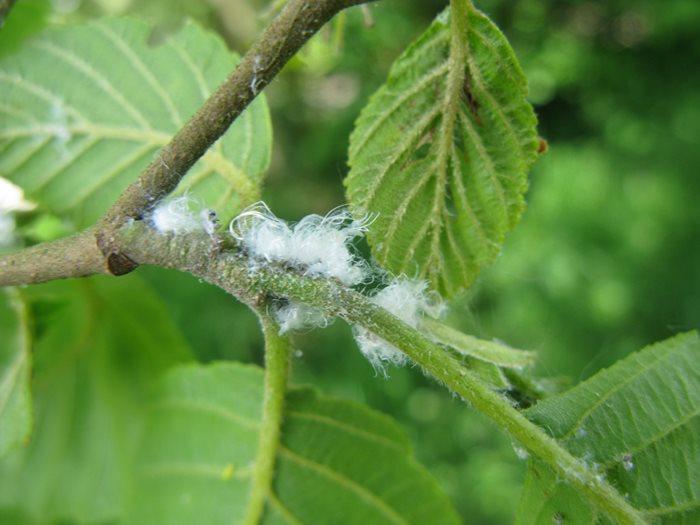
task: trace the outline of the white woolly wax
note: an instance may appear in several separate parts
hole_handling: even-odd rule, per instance
[[[355,238],[363,236],[372,220],[368,215],[358,220],[353,218],[345,208],[339,208],[324,216],[310,214],[295,224],[290,224],[274,215],[264,203],[260,202],[243,211],[229,225],[230,234],[251,256],[253,270],[260,261],[283,263],[309,277],[335,278],[349,287],[368,282],[373,275],[383,275],[382,271],[372,267],[352,252],[352,243]],[[417,327],[422,316],[427,315],[437,317],[443,309],[442,301],[435,292],[429,292],[427,282],[401,276],[390,280],[386,286],[369,299],[373,302],[387,310],[412,327]],[[273,313],[280,327],[280,333],[284,333],[326,326],[330,320],[319,310],[294,301],[273,307]],[[385,374],[386,364],[401,365],[407,361],[406,355],[387,342],[362,328],[354,327],[353,334],[362,353],[370,362],[375,369]]]
[[[437,317],[442,313],[444,306],[438,294],[427,291],[428,283],[424,281],[409,279],[403,275],[392,280],[388,285],[373,296],[370,300],[388,311],[410,326],[416,328],[422,316],[427,315]],[[356,341],[361,352],[370,362],[375,369],[386,375],[385,364],[400,365],[406,364],[407,357],[397,348],[364,329],[355,327],[353,333]]]
[[[303,274],[312,277],[333,277],[350,286],[362,283],[368,276],[368,265],[350,252],[351,242],[366,231],[369,219],[354,220],[346,209],[337,209],[325,216],[309,215],[293,226],[273,215],[264,203],[257,203],[243,212],[232,221],[229,228],[232,236],[239,241],[253,258],[270,262],[283,262],[302,271]]]
[[[154,228],[161,233],[188,233],[198,231],[203,231],[212,235],[218,226],[218,222],[215,211],[208,209],[202,209],[201,203],[186,195],[177,198],[163,201],[158,204],[150,214],[150,220]]]

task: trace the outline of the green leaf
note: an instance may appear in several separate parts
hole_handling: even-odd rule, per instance
[[[36,200],[55,213],[67,214],[80,226],[91,224],[137,176],[234,67],[238,60],[217,36],[192,23],[154,48],[147,43],[149,27],[133,19],[104,19],[81,25],[53,28],[25,44],[17,54],[0,59],[0,173],[25,189],[28,198]],[[271,128],[266,102],[260,97],[238,119],[228,132],[197,164],[181,183],[179,190],[200,198],[226,219],[246,204],[258,199],[261,180],[269,164],[271,147]]]
[[[603,371],[564,394],[548,398],[526,412],[533,421],[545,428],[575,455],[581,458],[608,480],[653,523],[676,524],[700,523],[700,377],[700,340],[694,331],[650,346]],[[519,524],[551,524],[555,512],[567,518],[564,523],[594,523],[595,515],[572,489],[559,480],[543,464],[533,463],[530,468],[521,505]]]
[[[535,353],[512,348],[498,342],[482,340],[459,331],[439,321],[425,317],[421,322],[421,328],[428,332],[430,338],[439,343],[448,346],[463,355],[475,358],[502,367],[520,369],[535,364]]]
[[[528,467],[528,472],[521,500],[520,508],[518,512],[517,525],[564,525],[596,525],[598,518],[597,512],[589,505],[587,501],[581,498],[575,489],[566,484],[561,483],[557,475],[545,464],[537,460],[531,460]]]
[[[44,28],[51,13],[51,6],[48,0],[24,0],[21,2],[16,2],[9,12],[5,20],[0,20],[0,56],[8,54],[17,50],[27,38],[38,32]]]
[[[32,423],[31,398],[29,386],[30,366],[30,340],[27,307],[22,296],[18,290],[13,288],[0,289],[0,456],[4,455],[7,451],[29,438]]]
[[[106,278],[54,283],[33,287],[23,292],[31,302],[36,334],[32,383],[35,409],[35,428],[31,442],[25,447],[11,451],[0,462],[0,507],[3,511],[25,514],[27,519],[39,523],[105,523],[118,517],[123,508],[133,453],[146,417],[144,405],[154,376],[173,364],[189,359],[189,352],[176,327],[171,324],[157,299],[142,280],[129,275],[125,280]]]
[[[367,235],[377,262],[397,274],[404,273],[428,278],[434,287],[446,296],[452,296],[472,282],[480,266],[491,261],[498,255],[505,233],[516,225],[523,210],[528,171],[537,156],[536,118],[526,98],[526,80],[506,39],[485,15],[457,1],[455,17],[446,12],[393,64],[386,83],[373,96],[361,114],[351,137],[349,156],[350,172],[346,181],[348,199],[355,210],[380,213]]]
[[[509,390],[512,386],[504,374],[502,369],[492,363],[478,359],[469,357],[463,358],[464,366],[468,368],[478,376],[483,381],[489,384],[497,390]]]
[[[349,402],[322,398],[307,389],[297,389],[288,395],[275,476],[262,521],[266,524],[425,524],[459,523],[457,517],[435,482],[413,459],[409,443],[401,430],[389,419],[364,407]],[[263,372],[256,367],[222,363],[213,365],[179,367],[168,374],[154,405],[140,460],[139,480],[136,485],[134,509],[127,523],[209,524],[239,523],[245,513],[251,474],[254,468],[262,406]]]

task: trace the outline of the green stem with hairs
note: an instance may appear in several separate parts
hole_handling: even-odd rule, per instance
[[[478,378],[445,349],[437,345],[384,309],[374,304],[365,296],[332,279],[314,279],[302,276],[289,269],[270,264],[250,266],[247,256],[241,253],[223,250],[222,244],[203,234],[176,237],[154,234],[143,224],[136,223],[122,229],[121,242],[128,257],[140,264],[152,264],[186,271],[231,293],[244,302],[255,307],[261,297],[273,296],[291,299],[323,310],[326,314],[341,317],[353,325],[361,326],[402,350],[431,376],[460,396],[524,446],[532,456],[539,458],[598,508],[621,525],[641,525],[646,523],[642,516],[617,490],[511,405],[509,401]],[[266,339],[275,334],[266,328]]]
[[[289,345],[288,338],[278,334],[279,326],[265,314],[259,313],[265,341],[265,373],[263,399],[263,411],[260,429],[258,447],[246,513],[242,521],[243,525],[257,525],[261,520],[274,475],[275,462],[280,441],[284,402],[289,371]]]

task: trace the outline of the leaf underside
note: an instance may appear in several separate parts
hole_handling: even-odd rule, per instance
[[[50,211],[71,217],[79,228],[93,223],[148,164],[233,68],[238,60],[217,36],[192,23],[154,47],[147,43],[149,28],[138,20],[119,18],[99,20],[82,25],[50,29],[27,43],[16,54],[0,58],[0,175],[11,180],[23,188],[29,198],[37,201]],[[178,190],[195,196],[227,218],[245,205],[258,198],[260,183],[269,163],[271,148],[271,127],[266,103],[260,96],[185,177]]]
[[[267,499],[262,524],[284,524],[450,524],[459,523],[456,515],[434,481],[413,459],[407,438],[390,420],[360,405],[322,398],[309,389],[295,389],[288,394],[282,430],[282,441],[276,460],[275,477]],[[141,456],[134,505],[127,523],[216,524],[239,523],[245,513],[251,477],[255,464],[263,391],[263,372],[254,366],[221,363],[208,366],[184,366],[169,373],[154,405]]]
[[[700,523],[700,340],[694,331],[650,346],[618,363],[565,393],[545,400],[526,412],[529,418],[546,429],[575,455],[581,458],[608,479],[650,522],[676,525]],[[597,523],[600,518],[572,488],[559,480],[543,463],[531,462],[519,513],[519,525],[551,524],[557,515],[565,519],[562,523],[587,524]]]
[[[18,290],[12,288],[0,289],[0,457],[9,450],[29,438],[31,427],[31,399],[29,386],[30,370],[30,341],[27,308],[23,298]]]
[[[386,82],[372,97],[360,116],[350,140],[349,160],[350,172],[346,180],[348,200],[355,211],[379,213],[378,219],[370,226],[368,237],[374,256],[380,264],[397,274],[403,273],[429,279],[434,288],[449,297],[468,286],[473,280],[481,265],[490,262],[498,255],[505,233],[517,223],[523,210],[528,172],[537,155],[536,117],[526,98],[526,80],[506,39],[485,15],[470,8],[459,23],[450,24],[449,11],[441,14],[431,26],[393,65]]]

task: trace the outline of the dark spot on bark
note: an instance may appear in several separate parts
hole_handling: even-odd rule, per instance
[[[135,269],[139,265],[125,255],[117,253],[112,253],[107,258],[107,265],[108,269],[112,275],[119,276],[129,273]]]

